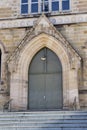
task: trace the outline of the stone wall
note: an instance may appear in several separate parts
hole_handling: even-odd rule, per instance
[[[84,51],[83,47],[84,47],[87,41],[87,23],[78,24],[80,23],[76,24],[62,25],[54,26],[58,29],[57,30],[61,32],[61,33],[67,40],[75,49],[84,59]],[[0,40],[4,45],[7,51],[10,52],[14,50],[20,42],[30,28],[26,27],[27,28],[16,28],[4,29],[0,29]]]
[[[0,4],[0,19],[4,19],[5,17],[5,19],[9,18],[13,18],[17,17],[20,13],[20,7],[19,9],[20,5],[20,0],[16,1],[18,0],[2,0],[4,1],[0,0],[1,1]]]
[[[6,49],[7,52],[10,52],[14,50],[16,48],[14,47],[18,47],[17,46],[22,38],[23,38],[26,32],[26,28],[18,28],[14,29],[12,28],[10,29],[1,29],[0,32],[0,40],[3,44],[4,42],[4,45]]]
[[[64,25],[60,26],[56,26],[57,30],[59,30],[61,33],[73,47],[81,56],[83,61],[82,71],[80,72],[81,76],[81,80],[80,78],[79,83],[80,81],[79,86],[79,90],[83,91],[85,89],[86,91],[87,87],[87,76],[86,65],[87,67],[86,58],[87,60],[86,55],[86,51],[84,49],[86,45],[87,37],[87,24],[85,23],[80,24],[78,23],[79,24]],[[7,58],[5,57],[7,57],[13,52],[24,36],[26,34],[27,30],[30,30],[27,28],[13,28],[11,29],[1,29],[0,32],[0,39],[2,42],[2,43],[4,46],[7,53],[6,52],[4,56],[6,61]],[[83,98],[87,96],[87,93],[84,94],[82,91],[80,94],[80,102],[82,109],[85,106],[86,107],[87,102],[86,98]],[[2,69],[2,80],[7,79],[5,78],[4,78],[6,73],[5,72],[6,67],[5,69]],[[2,66],[2,68],[3,68],[5,61]],[[4,84],[1,88],[3,87],[4,89]],[[6,84],[4,80],[5,86]],[[4,97],[2,96],[1,96],[2,98]],[[5,88],[7,88],[6,86]]]
[[[79,96],[81,108],[85,108],[86,110],[87,106],[87,97],[86,99],[87,95],[87,48],[86,50],[87,46],[87,23],[78,24],[80,23],[76,24],[68,25],[66,25],[58,28],[59,27],[57,27],[60,31],[69,42],[73,47],[80,55],[82,58],[82,67],[80,71],[79,75],[81,75],[80,79],[79,80]]]
[[[61,33],[82,58],[81,64],[81,68],[78,73],[79,77],[78,81],[79,87],[79,93],[80,105],[82,109],[87,109],[87,25],[86,21],[84,22],[81,21],[81,23],[78,22],[69,24],[64,23],[66,24],[55,25],[56,29]],[[27,26],[25,27],[20,25],[20,27],[9,27],[9,23],[7,28],[1,26],[0,33],[0,46],[2,53],[2,59],[1,70],[2,68],[1,76],[0,95],[0,108],[2,108],[2,106],[9,98],[9,92],[8,83],[9,81],[7,79],[6,74],[8,74],[6,64],[7,66],[6,62],[9,56],[10,55],[12,54],[26,34],[30,29],[32,27]],[[2,19],[5,21],[11,19],[11,18],[16,20],[18,17],[18,19],[25,18],[25,16],[21,16],[20,13],[20,0],[1,0],[0,5],[0,19]],[[71,0],[71,11],[67,12],[66,11],[66,15],[68,13],[72,14],[73,13],[83,13],[87,12],[87,0]],[[85,20],[87,19],[85,15]],[[59,15],[61,16],[62,15],[63,17],[63,14]],[[15,25],[16,23],[16,22],[14,23]],[[71,77],[70,77],[71,79],[73,78]],[[61,23],[61,18],[60,21]],[[74,20],[76,20],[75,18]],[[12,21],[14,22],[14,20]],[[23,23],[22,24],[23,26]]]
[[[82,13],[83,12],[87,12],[87,1],[85,0],[78,0],[78,4],[77,5],[78,11]]]

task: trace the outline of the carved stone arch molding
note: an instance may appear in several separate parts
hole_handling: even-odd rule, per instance
[[[78,62],[79,64],[78,57],[77,59],[75,55],[73,61],[74,65],[74,69],[72,69],[68,54],[64,48],[64,47],[61,46],[60,41],[59,41],[55,38],[46,34],[43,33],[41,34],[30,41],[29,40],[29,44],[27,44],[20,54],[20,57],[18,63],[18,67],[17,71],[11,74],[11,84],[10,95],[13,100],[12,104],[12,108],[17,109],[27,109],[28,87],[28,71],[30,63],[33,57],[38,51],[44,47],[46,47],[53,51],[59,58],[61,62],[62,66],[63,80],[63,105],[64,109],[65,107],[69,108],[71,107],[75,97],[76,97],[77,101],[77,107],[79,108],[78,88],[78,79],[77,74]]]
[[[0,89],[2,90],[2,89],[6,89],[6,55],[7,55],[7,53],[4,44],[0,41],[0,50],[1,50],[1,79],[0,79]],[[3,88],[3,86],[5,87]],[[5,86],[4,86],[5,85]]]
[[[53,51],[59,58],[62,65],[62,70],[63,88],[63,108],[70,108],[74,107],[72,105],[75,100],[76,102],[76,106],[79,110],[79,105],[78,86],[78,70],[80,66],[80,62],[81,58],[80,57],[68,42],[62,35],[49,21],[43,14],[38,20],[36,24],[32,29],[28,32],[20,43],[16,50],[14,51],[12,56],[8,59],[7,64],[8,62],[9,71],[11,72],[10,87],[10,98],[13,99],[12,102],[12,109],[22,110],[26,110],[27,109],[28,99],[28,70],[32,59],[37,52],[41,49],[45,47],[46,47]]]

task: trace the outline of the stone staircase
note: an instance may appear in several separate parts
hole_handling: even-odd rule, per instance
[[[87,130],[87,112],[85,111],[42,111],[38,112],[0,112],[0,130]]]

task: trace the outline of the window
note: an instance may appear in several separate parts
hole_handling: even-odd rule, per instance
[[[62,10],[69,10],[70,8],[69,4],[69,0],[62,0]]]
[[[31,13],[38,13],[38,0],[31,0]]]
[[[21,14],[28,14],[28,0],[21,0]]]
[[[43,12],[59,12],[62,11],[60,12],[64,11],[62,12],[70,10],[70,1],[72,0],[21,0],[21,14],[26,14],[24,15],[29,14],[35,14]]]
[[[52,0],[52,11],[59,11],[59,0]]]
[[[47,0],[43,0],[43,10],[44,12],[48,12],[49,10],[49,1]]]

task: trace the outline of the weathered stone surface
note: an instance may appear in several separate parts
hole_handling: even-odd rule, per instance
[[[27,105],[28,77],[28,71],[30,63],[33,57],[41,48],[46,47],[47,47],[56,53],[56,54],[60,59],[63,69],[63,106],[71,109],[74,100],[76,97],[76,100],[77,108],[81,107],[82,109],[86,109],[87,107],[87,94],[85,90],[87,90],[87,27],[86,16],[84,17],[86,22],[82,22],[84,21],[81,16],[80,18],[75,14],[75,17],[71,18],[75,22],[67,23],[70,21],[65,21],[66,23],[59,24],[55,24],[55,28],[51,21],[50,23],[50,19],[49,17],[49,21],[45,16],[40,18],[39,19],[36,23],[36,26],[34,23],[33,27],[29,27],[29,25],[25,26],[25,23],[21,23],[20,26],[16,23],[14,22],[15,18],[20,18],[25,19],[25,17],[20,15],[20,0],[4,0],[0,2],[0,17],[4,22],[7,21],[3,19],[11,20],[9,19],[12,18],[12,21],[14,26],[9,25],[8,27],[2,26],[0,26],[0,48],[2,52],[1,65],[1,75],[0,96],[0,108],[2,108],[3,104],[8,100],[11,98],[13,99],[12,104],[12,108],[17,109],[27,109]],[[87,11],[87,4],[86,0],[73,0],[71,4],[72,13],[82,13]],[[61,20],[61,18],[59,19],[56,20]],[[63,16],[62,14],[59,16]],[[81,23],[78,22],[81,21]],[[76,19],[77,16],[77,21]],[[4,94],[1,93],[3,92]],[[10,97],[9,95],[10,92]]]

